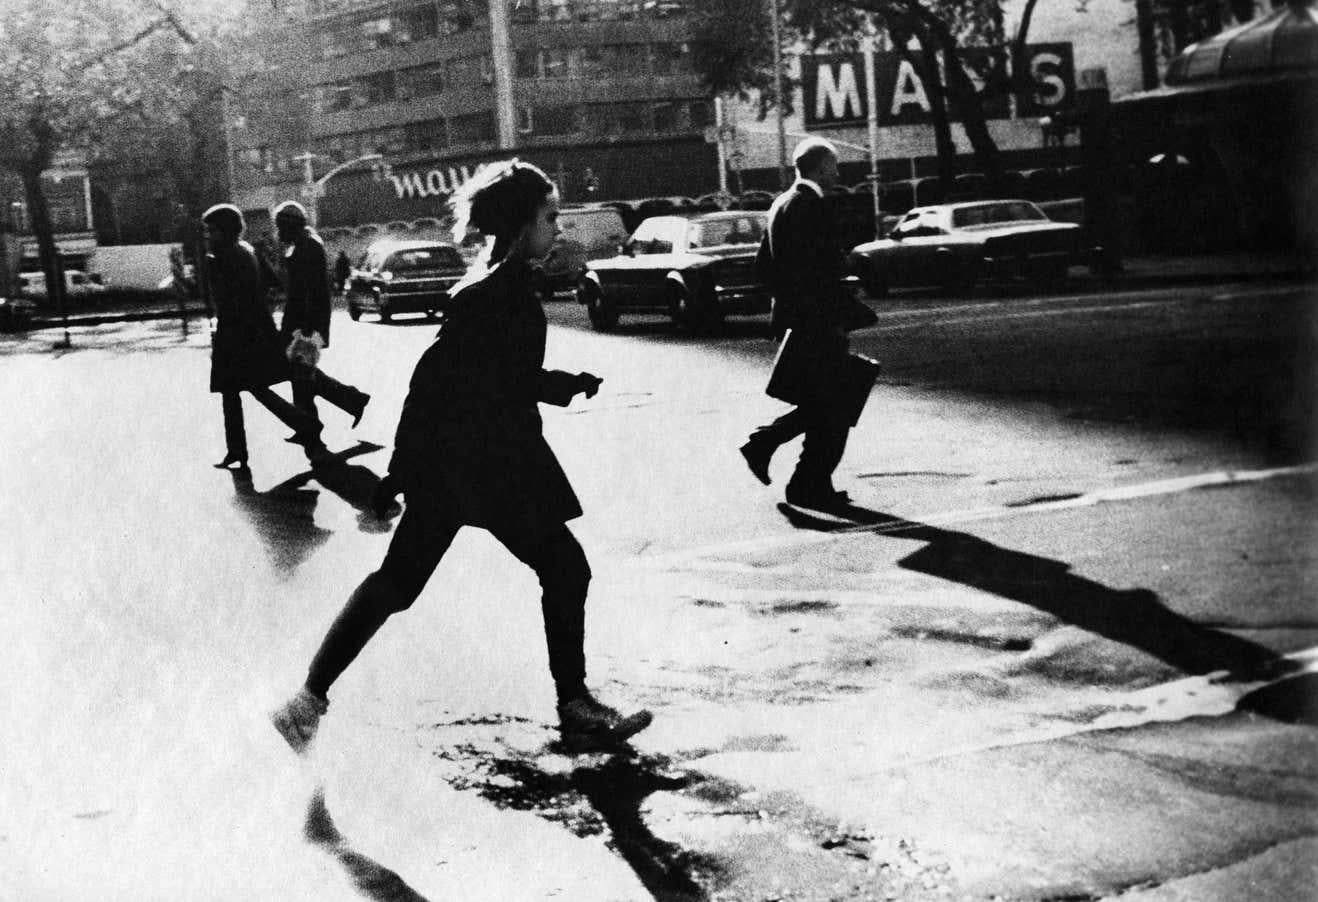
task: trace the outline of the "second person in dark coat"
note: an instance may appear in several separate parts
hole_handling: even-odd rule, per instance
[[[357,588],[330,628],[311,663],[304,687],[272,717],[283,737],[299,752],[311,739],[328,704],[328,689],[389,617],[414,603],[459,530],[466,525],[485,528],[537,574],[542,588],[541,606],[562,735],[570,745],[612,744],[623,740],[651,723],[647,710],[625,716],[596,700],[587,688],[584,652],[585,601],[591,573],[584,552],[565,523],[582,513],[577,497],[543,435],[538,403],[567,406],[577,394],[593,397],[602,381],[593,375],[544,369],[547,322],[537,297],[531,263],[548,254],[559,231],[554,186],[539,169],[516,161],[489,168],[470,183],[458,205],[459,220],[494,238],[490,271],[457,287],[438,337],[416,365],[402,412],[386,484],[400,486],[407,504],[382,565]]]
[[[300,204],[288,200],[275,209],[275,222],[278,238],[285,245],[284,268],[285,307],[280,330],[286,348],[291,350],[311,344],[328,348],[330,340],[331,296],[325,248],[322,239],[308,224],[306,211]],[[293,402],[311,416],[319,418],[315,400],[317,394],[353,417],[353,427],[357,425],[370,398],[366,392],[340,382],[321,370],[302,353],[290,353]],[[313,459],[324,454],[324,445],[313,445],[306,448]]]

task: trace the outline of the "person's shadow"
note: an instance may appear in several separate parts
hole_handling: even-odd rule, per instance
[[[381,519],[374,514],[373,497],[381,479],[366,467],[347,462],[353,457],[379,450],[382,446],[360,441],[356,446],[333,456],[329,461],[291,477],[265,491],[255,489],[251,470],[245,467],[229,470],[235,490],[234,503],[252,525],[268,551],[273,568],[282,576],[289,576],[327,541],[332,532],[315,524],[314,516],[321,492],[308,486],[313,480],[349,503],[358,513],[358,528],[365,532],[386,532],[391,528],[389,518]]]
[[[280,576],[289,577],[318,548],[328,540],[332,532],[315,525],[314,515],[319,496],[318,491],[282,484],[264,492],[256,491],[251,470],[245,467],[229,471],[235,489],[234,504],[252,525],[267,550],[272,566]]]
[[[719,864],[653,835],[641,813],[642,803],[652,792],[681,790],[699,779],[687,774],[676,776],[666,774],[668,760],[655,756],[639,757],[627,746],[612,754],[588,756],[587,763],[568,772],[542,769],[534,758],[519,754],[480,756],[472,746],[459,746],[448,754],[478,759],[478,774],[454,786],[474,790],[498,807],[527,811],[562,824],[581,837],[599,834],[601,825],[608,828],[612,845],[655,899],[664,902],[705,902],[709,898],[696,879],[696,873],[711,876],[722,874]],[[357,889],[369,899],[395,902],[426,902],[424,898],[388,867],[356,851],[335,826],[320,787],[309,802],[304,823],[304,837],[336,858],[352,879]],[[580,799],[588,803],[593,813],[581,814]]]
[[[1069,624],[1141,650],[1186,673],[1197,675],[1226,670],[1231,680],[1250,681],[1280,676],[1298,666],[1261,645],[1199,624],[1165,607],[1156,593],[1144,588],[1116,590],[1073,573],[1065,562],[1005,549],[970,534],[948,530],[851,505],[827,511],[851,522],[840,524],[781,503],[778,509],[798,528],[828,531],[864,527],[887,538],[908,539],[924,545],[898,562],[900,567],[966,585],[1035,607]]]

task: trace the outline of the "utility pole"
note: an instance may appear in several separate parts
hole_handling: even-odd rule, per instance
[[[772,56],[774,69],[779,155],[779,187],[784,190],[789,183],[787,146],[784,103],[785,103],[782,69],[779,0],[768,0],[772,40]]]
[[[879,137],[876,89],[875,40],[873,29],[869,28],[862,45],[866,80],[867,104],[868,154],[870,192],[872,196],[872,212],[876,238],[879,234],[880,216],[878,149]]]
[[[493,72],[496,120],[496,135],[500,149],[513,149],[517,143],[517,126],[512,75],[513,69],[510,29],[509,5],[513,0],[489,0],[489,12],[491,49],[491,60]]]

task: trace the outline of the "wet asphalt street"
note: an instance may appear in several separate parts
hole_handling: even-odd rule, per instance
[[[783,409],[761,392],[773,349],[760,322],[734,322],[716,336],[687,337],[660,320],[625,321],[618,334],[593,334],[575,304],[553,302],[548,365],[593,371],[606,380],[597,398],[545,414],[546,430],[587,510],[574,525],[595,570],[587,634],[591,681],[607,700],[652,706],[657,720],[626,755],[567,756],[556,746],[534,580],[480,532],[463,533],[413,610],[390,622],[340,683],[311,756],[293,757],[265,721],[265,712],[296,686],[322,632],[354,584],[380,561],[392,527],[364,511],[385,462],[409,373],[434,324],[337,321],[325,368],[375,396],[355,433],[336,411],[325,415],[338,464],[312,474],[265,413],[249,403],[250,477],[209,468],[223,454],[218,399],[206,393],[207,336],[164,321],[74,329],[72,350],[53,350],[54,330],[0,338],[0,397],[8,414],[0,456],[7,533],[0,559],[0,626],[13,645],[2,665],[6,757],[0,771],[0,854],[10,899],[848,900],[877,899],[1310,899],[1318,885],[1318,765],[1312,673],[1315,619],[1312,287],[1271,281],[1048,297],[987,291],[956,299],[909,293],[874,303],[881,322],[852,343],[886,365],[837,476],[855,505],[840,518],[778,506],[796,448],[782,449],[768,489],[751,479],[735,451],[749,429]]]

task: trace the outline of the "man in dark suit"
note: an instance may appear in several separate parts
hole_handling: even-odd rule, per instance
[[[804,341],[820,370],[846,352],[845,312],[847,303],[842,288],[844,263],[834,223],[824,204],[824,194],[838,179],[837,153],[832,143],[815,137],[799,143],[793,154],[797,180],[773,202],[756,264],[773,297],[772,329],[780,339],[790,328],[794,341]],[[769,463],[777,447],[804,434],[803,452],[784,493],[788,503],[819,509],[847,503],[848,495],[833,488],[832,475],[844,452],[850,426],[826,391],[821,391],[769,424],[756,429],[740,450],[753,474],[764,484],[770,484]]]
[[[331,304],[327,259],[323,241],[309,225],[305,209],[296,202],[286,201],[275,209],[275,222],[278,238],[286,248],[283,262],[286,299],[280,331],[283,342],[290,356],[294,405],[319,419],[315,399],[318,394],[353,417],[353,426],[357,425],[370,398],[369,394],[337,381],[316,367],[318,349],[329,345]],[[323,446],[307,447],[308,454],[314,457],[324,452]]]

